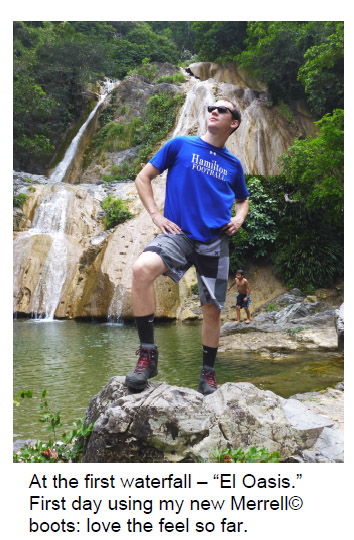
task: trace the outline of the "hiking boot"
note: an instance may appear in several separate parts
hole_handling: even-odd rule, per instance
[[[215,376],[215,370],[212,368],[207,366],[202,368],[200,376],[200,380],[198,390],[201,394],[207,395],[212,393],[217,390],[217,386]]]
[[[148,379],[156,376],[157,374],[158,349],[155,345],[147,344],[142,344],[136,352],[139,357],[135,369],[126,376],[125,382],[128,388],[131,389],[141,391],[147,386]]]

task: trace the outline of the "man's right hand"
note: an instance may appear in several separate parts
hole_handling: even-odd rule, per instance
[[[181,230],[179,226],[162,215],[162,214],[159,213],[155,213],[150,215],[155,225],[164,233],[168,233],[177,234],[181,232]]]

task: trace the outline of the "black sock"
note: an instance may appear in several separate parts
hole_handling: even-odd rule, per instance
[[[153,324],[154,320],[154,314],[145,316],[135,317],[135,320],[138,332],[140,343],[154,344],[154,328]]]
[[[218,348],[214,348],[203,345],[203,367],[209,367],[213,368],[215,363],[216,357],[217,352]]]

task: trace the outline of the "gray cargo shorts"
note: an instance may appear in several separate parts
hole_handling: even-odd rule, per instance
[[[147,245],[143,251],[151,251],[157,253],[161,258],[169,270],[164,275],[169,277],[177,284],[188,269],[194,264],[197,274],[200,301],[202,305],[214,303],[219,310],[223,309],[226,295],[229,270],[229,237],[223,234],[216,239],[208,243],[203,243],[189,238],[183,233],[175,234],[168,233],[164,234],[159,234],[151,243]]]

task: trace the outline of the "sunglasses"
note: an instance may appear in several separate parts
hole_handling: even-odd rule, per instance
[[[217,110],[219,114],[225,114],[229,111],[232,115],[234,119],[235,118],[234,113],[230,108],[223,106],[219,106],[211,105],[213,106],[208,106],[207,109],[209,113],[214,112],[212,111]]]

